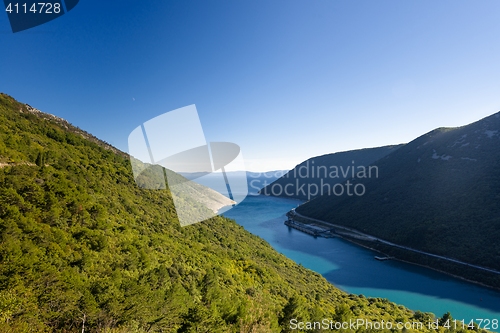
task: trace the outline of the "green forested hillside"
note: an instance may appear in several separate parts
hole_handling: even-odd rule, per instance
[[[416,139],[375,163],[379,171],[379,177],[370,179],[354,179],[353,183],[363,183],[367,189],[364,196],[327,196],[315,199],[296,209],[301,214],[350,227],[395,243],[493,269],[500,270],[500,112],[472,124],[458,128],[441,128],[430,132]],[[452,272],[480,282],[483,274],[477,271],[475,277],[462,268]],[[500,289],[500,276],[496,275],[486,283]]]
[[[1,94],[0,103],[0,332],[288,332],[290,318],[301,320],[320,320],[325,318],[337,321],[364,318],[374,321],[427,321],[433,319],[429,314],[415,313],[382,299],[369,299],[341,292],[319,275],[301,267],[276,252],[261,239],[248,233],[233,221],[219,217],[181,229],[168,190],[142,190],[135,184],[127,156],[59,119],[31,111],[27,106]]]

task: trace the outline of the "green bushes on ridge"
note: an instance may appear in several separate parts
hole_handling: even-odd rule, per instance
[[[81,136],[71,127],[64,129],[57,123],[26,111],[23,105],[4,95],[0,95],[0,247],[0,332],[77,332],[123,332],[288,332],[290,318],[306,321],[329,319],[367,318],[373,320],[410,320],[421,315],[382,299],[370,299],[342,293],[318,274],[305,269],[277,253],[263,240],[250,234],[233,221],[220,217],[183,228],[178,223],[171,198],[167,190],[141,190],[135,184],[127,158]],[[433,319],[427,313],[424,319]]]

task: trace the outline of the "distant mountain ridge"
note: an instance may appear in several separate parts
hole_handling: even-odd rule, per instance
[[[248,194],[252,195],[256,195],[264,186],[274,181],[288,172],[288,170],[274,170],[272,171],[263,172],[241,171],[226,171],[227,176],[231,175],[233,177],[246,177],[247,181],[248,190]],[[211,183],[214,178],[218,179],[216,174],[196,173],[182,173],[183,176],[194,181],[211,188],[216,188],[221,185]],[[203,176],[203,178],[197,178]]]
[[[301,163],[284,175],[262,189],[259,193],[263,195],[277,196],[295,198],[305,200],[309,200],[317,196],[320,196],[331,190],[334,185],[343,183],[347,179],[351,178],[352,174],[359,172],[362,168],[366,168],[376,161],[401,147],[403,145],[391,145],[381,147],[360,149],[323,155],[311,158]]]
[[[355,179],[354,182],[363,182],[367,190],[364,196],[329,196],[319,197],[297,208],[297,213],[347,226],[398,244],[499,270],[500,264],[500,112],[468,125],[456,128],[439,128],[421,136],[376,162],[381,176],[370,179]]]

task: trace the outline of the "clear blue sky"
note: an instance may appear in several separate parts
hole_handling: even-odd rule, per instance
[[[140,1],[103,1],[81,0],[78,6],[60,18],[41,26],[13,35],[5,14],[0,13],[0,90],[43,111],[60,116],[127,152],[128,134],[144,121],[168,111],[195,103],[208,141],[231,141],[241,146],[248,169],[257,171],[290,168],[309,157],[337,151],[407,142],[436,127],[464,125],[500,110],[500,1],[369,0],[365,1],[316,0]]]

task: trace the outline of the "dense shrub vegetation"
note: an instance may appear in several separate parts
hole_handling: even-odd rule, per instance
[[[0,95],[0,332],[123,332],[290,332],[289,319],[320,320],[324,318],[341,321],[359,318],[390,321],[433,320],[432,315],[412,311],[384,300],[344,294],[319,275],[300,266],[276,252],[263,240],[248,233],[233,221],[219,217],[184,228],[180,228],[168,190],[141,190],[135,184],[127,157],[70,125],[42,114],[29,112],[26,106],[5,95]]]

